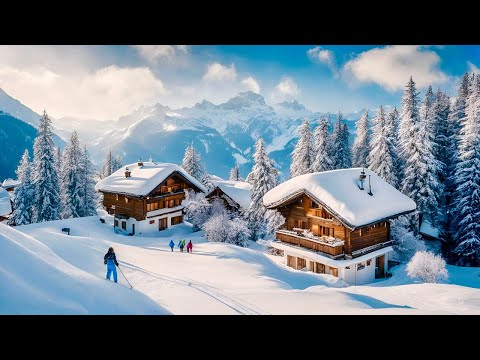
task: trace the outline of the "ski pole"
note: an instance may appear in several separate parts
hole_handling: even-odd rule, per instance
[[[129,285],[132,290],[133,288],[132,286],[124,274],[119,265],[117,266],[120,271]]]

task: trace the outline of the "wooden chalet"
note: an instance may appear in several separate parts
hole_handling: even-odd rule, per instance
[[[221,199],[223,202],[226,209],[230,211],[242,211],[249,209],[251,200],[251,184],[242,181],[222,180],[211,180],[215,188],[207,194],[206,197],[211,203],[215,199]]]
[[[270,209],[277,209],[286,219],[284,226],[276,232],[276,241],[271,242],[273,247],[283,251],[286,265],[296,269],[304,269],[319,273],[325,273],[340,277],[350,284],[367,283],[378,277],[383,277],[388,265],[388,258],[392,251],[390,236],[390,219],[415,211],[415,203],[369,170],[353,168],[301,175],[285,182],[266,193],[263,199],[264,205]]]
[[[114,229],[120,229],[124,232],[131,235],[164,230],[172,226],[183,222],[183,207],[182,202],[185,198],[186,190],[191,189],[197,192],[207,192],[202,184],[177,165],[168,163],[144,162],[139,161],[138,163],[125,166],[106,178],[97,183],[95,188],[103,194],[103,204],[109,214],[114,215]]]

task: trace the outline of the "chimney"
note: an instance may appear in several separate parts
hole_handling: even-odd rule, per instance
[[[131,177],[131,172],[128,167],[125,169],[125,177],[127,178]]]
[[[363,184],[366,177],[364,170],[364,169],[363,167],[361,173],[359,177],[360,183],[359,188],[360,190],[364,190],[364,188]]]
[[[137,165],[140,167],[144,166],[143,165],[143,161],[142,163],[141,159],[139,159]]]

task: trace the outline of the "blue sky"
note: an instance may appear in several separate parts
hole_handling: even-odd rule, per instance
[[[173,107],[190,106],[204,99],[219,104],[241,91],[250,90],[261,93],[269,104],[296,99],[311,110],[325,112],[341,111],[347,113],[365,108],[377,108],[381,105],[399,106],[403,87],[411,74],[422,92],[430,84],[435,88],[441,88],[454,97],[459,79],[466,71],[480,71],[480,46],[415,46],[411,45],[377,46],[366,45],[342,46],[303,45],[281,46],[246,45],[242,46],[137,45],[133,46],[0,46],[0,87],[39,113],[45,108],[55,117],[70,116],[88,119],[115,119],[130,112],[139,106],[158,102]]]

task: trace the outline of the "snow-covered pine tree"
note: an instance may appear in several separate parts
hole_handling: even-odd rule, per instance
[[[270,159],[270,174],[272,181],[273,187],[277,186],[280,182],[280,176],[279,172],[275,166],[274,160]]]
[[[312,138],[309,121],[305,119],[298,129],[298,133],[299,135],[297,143],[294,149],[291,154],[292,158],[290,169],[290,174],[292,178],[296,176],[302,175],[311,172],[311,167],[313,159]]]
[[[205,194],[201,192],[195,193],[192,189],[186,193],[186,199],[182,203],[185,207],[185,211],[187,219],[193,226],[193,231],[199,231],[204,223],[208,220],[210,213],[210,209],[211,205],[205,197]]]
[[[85,146],[82,154],[80,170],[81,170],[80,178],[81,188],[82,190],[81,194],[82,204],[80,216],[93,216],[97,214],[96,209],[98,202],[98,194],[95,190],[95,185],[96,183],[95,178],[96,174],[94,165],[91,161],[86,147]]]
[[[8,221],[8,225],[23,225],[32,223],[34,190],[31,180],[31,167],[28,150],[26,149],[16,170],[17,178],[20,183],[14,190],[13,195],[13,206],[14,210]]]
[[[465,112],[465,116],[461,123],[460,138],[458,156],[458,162],[455,175],[456,191],[453,205],[454,209],[454,226],[455,230],[453,234],[456,244],[454,252],[457,257],[457,264],[464,266],[480,266],[480,77],[477,75],[469,85],[469,92],[466,103]]]
[[[356,122],[356,134],[352,150],[353,155],[352,162],[353,167],[367,167],[368,165],[367,158],[370,153],[370,134],[368,116],[368,110],[366,110],[360,119]]]
[[[275,180],[273,177],[272,163],[267,154],[264,144],[263,139],[260,138],[255,144],[254,163],[252,171],[252,178],[251,205],[247,215],[252,235],[256,238],[262,237],[265,233],[265,215],[266,209],[263,203],[263,195],[275,186]]]
[[[112,167],[113,163],[112,152],[110,151],[109,150],[105,157],[102,168],[101,175],[102,179],[107,177],[111,175],[112,173]]]
[[[269,235],[274,235],[276,230],[282,226],[285,222],[285,219],[278,210],[266,210],[265,216],[266,220],[266,234]]]
[[[253,184],[253,172],[251,172],[247,175],[247,179],[246,177],[245,182],[250,183],[248,184]]]
[[[332,170],[332,162],[330,156],[330,150],[329,131],[329,122],[325,118],[321,118],[315,130],[313,135],[313,139],[314,157],[312,165],[312,172],[320,172],[330,170]]]
[[[351,153],[348,141],[349,132],[348,131],[347,125],[342,122],[343,116],[339,111],[332,138],[332,144],[331,153],[332,165],[333,169],[340,169],[347,168],[351,167]]]
[[[121,155],[117,155],[113,157],[112,158],[112,173],[116,171],[121,168],[122,168],[123,164],[123,159]]]
[[[422,140],[420,150],[420,160],[418,172],[424,176],[417,185],[419,195],[417,205],[417,209],[436,229],[439,225],[439,218],[441,199],[443,192],[443,188],[442,184],[439,180],[439,174],[443,171],[445,166],[442,162],[435,158],[435,151],[438,146],[436,140],[437,133],[435,115],[435,96],[430,85],[427,91],[425,98],[420,108],[420,116],[421,124],[418,135],[418,141]]]
[[[82,168],[82,152],[79,141],[77,132],[73,131],[69,144],[63,153],[61,170],[60,175],[60,184],[61,194],[62,212],[61,214],[63,219],[82,216],[83,212],[82,192],[83,193],[81,178]]]
[[[41,222],[59,219],[58,205],[60,204],[59,185],[57,169],[55,167],[55,148],[52,137],[52,131],[51,122],[45,110],[38,127],[38,132],[34,142],[34,148],[32,174],[32,180],[35,190],[35,201],[36,205],[33,214],[33,222]]]
[[[453,205],[456,186],[455,178],[456,168],[459,161],[458,157],[461,123],[465,116],[466,103],[469,91],[469,87],[470,77],[468,73],[465,73],[459,87],[457,96],[451,107],[448,117],[448,131],[449,135],[448,144],[448,159],[447,163],[444,198],[445,206],[445,220],[443,227],[445,231],[444,236],[445,242],[443,243],[444,247],[444,252],[449,259],[455,258],[453,251],[455,248],[455,241],[453,237],[455,230]]]
[[[373,128],[373,132],[370,151],[368,158],[368,167],[384,180],[396,188],[398,188],[397,166],[396,155],[396,150],[394,146],[395,139],[394,126],[394,110],[386,116],[383,108],[381,105],[378,113],[374,120]]]
[[[242,177],[240,176],[239,167],[238,163],[236,162],[234,167],[230,170],[229,180],[236,181],[244,181]]]
[[[182,163],[182,168],[189,174],[199,181],[203,183],[203,181],[207,182],[206,173],[204,165],[201,158],[200,153],[195,150],[192,144],[186,148],[184,156]]]
[[[405,88],[402,100],[402,113],[399,128],[399,136],[401,148],[401,156],[404,164],[401,188],[403,193],[411,198],[417,205],[417,211],[415,215],[409,217],[410,221],[409,228],[417,235],[418,229],[419,214],[422,213],[428,215],[430,221],[435,222],[438,208],[436,188],[439,186],[436,177],[437,168],[434,166],[435,160],[433,157],[431,137],[429,133],[432,122],[433,114],[433,92],[428,91],[422,106],[421,115],[418,109],[419,102],[418,95],[415,84],[411,76]]]
[[[61,169],[62,153],[60,149],[60,147],[56,147],[55,156],[55,168],[57,169],[57,173],[60,174]]]

